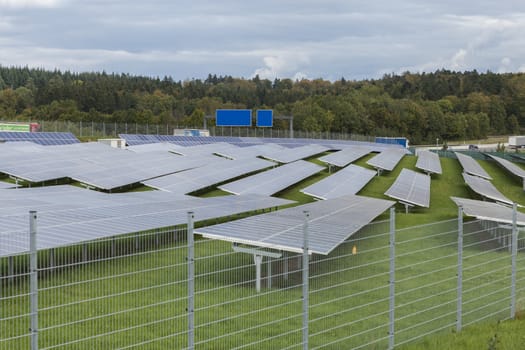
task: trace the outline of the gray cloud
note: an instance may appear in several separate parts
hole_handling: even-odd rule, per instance
[[[23,6],[13,5],[14,1],[0,0],[0,65],[24,65],[78,71],[94,70],[158,76],[171,75],[176,79],[203,78],[209,73],[242,77],[260,76],[272,79],[276,77],[338,79],[343,76],[352,79],[375,78],[387,73],[409,71],[431,71],[442,68],[458,70],[490,70],[498,72],[519,71],[525,67],[525,45],[521,35],[525,30],[525,3],[510,0],[494,1],[429,1],[403,0],[395,2],[376,1],[359,4],[342,0],[315,1],[311,0],[244,2],[229,0],[220,2],[155,0],[151,1],[95,0],[87,2],[78,0],[22,0]]]

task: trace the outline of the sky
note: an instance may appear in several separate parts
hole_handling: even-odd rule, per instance
[[[343,77],[348,80],[376,79],[388,74],[431,72],[441,69],[457,71],[476,70],[480,72],[525,72],[525,0],[367,0],[269,0],[261,1],[239,0],[192,1],[169,0],[0,0],[0,65],[65,70],[76,72],[101,72],[160,77],[169,76],[176,80],[205,79],[209,74],[224,75],[249,79],[255,76],[272,80],[276,78],[337,80]]]

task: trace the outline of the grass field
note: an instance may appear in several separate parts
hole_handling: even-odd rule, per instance
[[[431,208],[414,208],[406,215],[403,206],[396,207],[396,344],[408,343],[399,349],[455,349],[513,349],[514,344],[523,344],[523,338],[511,334],[525,334],[524,322],[496,322],[509,316],[510,257],[507,251],[499,247],[475,221],[465,224],[464,275],[464,324],[469,324],[462,333],[455,334],[457,250],[457,209],[449,196],[476,198],[462,181],[460,164],[455,160],[442,158],[443,175],[433,177],[431,188]],[[81,263],[82,245],[57,252],[56,263],[65,267],[58,269],[46,269],[41,273],[39,299],[40,343],[41,347],[81,349],[126,347],[137,344],[146,349],[183,348],[187,342],[187,249],[185,240],[174,240],[172,230],[161,230],[142,235],[140,249],[136,249],[136,237],[118,239],[115,247],[112,241],[99,242],[88,247],[92,262]],[[195,337],[198,349],[257,349],[300,348],[302,317],[301,273],[298,257],[291,255],[272,261],[272,287],[268,289],[267,278],[262,293],[255,294],[253,256],[233,252],[229,243],[200,239],[195,244]],[[328,256],[313,256],[310,265],[310,348],[335,349],[358,347],[366,349],[385,349],[388,342],[389,251],[388,214],[384,214],[373,224],[363,230]],[[29,316],[13,317],[21,310],[28,313],[27,275],[13,283],[3,283],[0,296],[10,296],[0,302],[0,338],[27,334]],[[508,197],[520,203],[525,203],[521,183],[490,162],[482,161],[482,165],[494,179],[493,183]],[[414,168],[416,157],[405,157],[393,172],[374,178],[360,194],[380,198],[403,168]],[[298,185],[281,192],[279,196],[305,203],[313,200],[297,190],[328,175],[326,170]],[[521,256],[518,280],[519,305],[522,310],[525,302],[524,260]],[[22,337],[6,342],[0,341],[0,349],[28,348],[28,337]],[[47,252],[41,252],[42,267],[47,263]],[[441,329],[442,335],[419,337]],[[262,273],[267,277],[270,271],[265,262]],[[356,164],[367,167],[365,157]],[[223,195],[215,190],[206,195]],[[112,257],[112,249],[120,253]]]

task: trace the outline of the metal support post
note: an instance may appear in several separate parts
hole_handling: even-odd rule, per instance
[[[49,266],[50,268],[54,268],[55,266],[55,250],[54,248],[50,248],[48,252],[49,256]]]
[[[461,331],[462,327],[462,294],[463,272],[463,210],[462,206],[458,206],[458,245],[457,280],[457,293],[456,328],[457,332]]]
[[[37,228],[36,223],[37,215],[37,211],[30,211],[29,215],[30,223],[30,230],[29,234],[30,242],[30,322],[31,344],[31,350],[38,350],[38,277],[37,254],[37,245],[36,238]]]
[[[394,349],[395,341],[394,337],[395,333],[395,230],[395,207],[390,207],[390,232],[389,247],[390,263],[389,286],[389,344],[388,349]]]
[[[302,276],[303,284],[302,282],[303,310],[303,323],[302,342],[304,350],[308,350],[308,340],[309,332],[308,328],[309,316],[309,297],[308,293],[309,289],[309,245],[308,241],[309,229],[309,212],[304,210],[304,219],[303,232],[304,240],[303,244],[302,271]]]
[[[517,258],[518,239],[517,220],[517,204],[513,203],[512,228],[512,244],[511,242],[512,250],[512,261],[511,284],[511,306],[510,304],[511,319],[514,319],[516,314],[516,280]]]
[[[187,308],[188,314],[188,349],[194,349],[194,298],[195,286],[194,253],[194,213],[190,211],[188,214],[187,234],[188,252],[187,262],[188,266],[188,304]]]
[[[283,276],[284,280],[288,280],[289,266],[289,262],[288,264],[289,259],[287,255],[285,255],[283,259]]]
[[[270,256],[267,260],[267,288],[271,288],[272,286],[272,262]]]
[[[254,254],[254,261],[256,268],[256,292],[259,293],[261,288],[261,263],[262,265],[263,256],[262,255]]]

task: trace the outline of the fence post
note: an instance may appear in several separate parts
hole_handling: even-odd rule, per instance
[[[30,241],[30,322],[31,344],[31,350],[38,350],[38,275],[36,234],[37,229],[36,225],[37,213],[36,211],[29,211],[30,229],[29,235]]]
[[[512,226],[512,241],[511,245],[512,257],[512,263],[511,286],[511,306],[510,304],[511,319],[514,319],[516,314],[516,279],[517,257],[518,234],[517,225],[517,205],[514,201],[513,205]]]
[[[389,287],[389,344],[388,349],[394,349],[395,339],[394,337],[395,333],[395,267],[395,207],[390,207],[390,240],[389,244],[390,252],[390,264]]]
[[[303,349],[308,350],[308,337],[309,333],[308,329],[309,315],[309,297],[308,293],[309,289],[309,246],[308,240],[309,230],[309,211],[303,211],[304,215],[303,234],[303,247],[302,266],[303,264],[302,277],[303,281],[302,288],[303,304],[302,302],[303,314],[303,326],[302,337]]]
[[[456,330],[457,332],[461,331],[462,327],[462,296],[463,268],[462,264],[463,260],[463,210],[462,206],[458,206],[458,245],[457,280],[457,297]]]
[[[194,276],[194,237],[193,233],[194,225],[193,221],[194,217],[194,213],[190,211],[188,214],[187,235],[188,251],[188,316],[188,349],[194,349],[194,287],[195,283]]]

